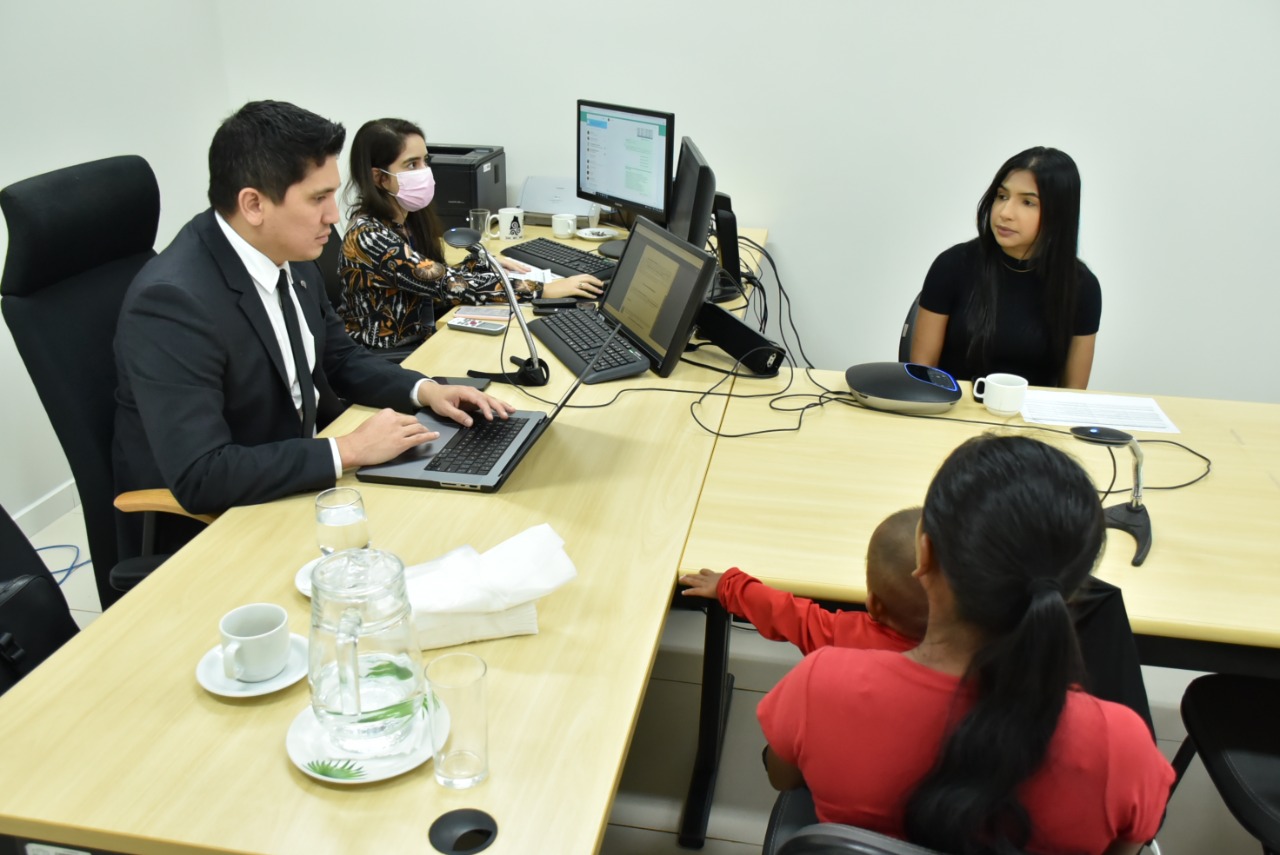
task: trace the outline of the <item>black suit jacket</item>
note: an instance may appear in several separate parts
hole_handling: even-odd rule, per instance
[[[118,490],[168,487],[186,510],[196,513],[220,512],[232,506],[269,501],[292,493],[324,489],[334,484],[334,464],[329,442],[300,436],[303,429],[286,382],[285,360],[250,275],[217,224],[211,209],[190,220],[169,246],[141,269],[124,298],[115,339],[118,380],[114,460]],[[411,389],[423,375],[403,369],[353,343],[328,302],[319,269],[313,261],[289,263],[304,321],[315,342],[319,422],[323,424],[343,408],[339,398],[366,405],[412,411]]]

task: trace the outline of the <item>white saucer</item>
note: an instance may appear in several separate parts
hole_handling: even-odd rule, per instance
[[[619,237],[619,233],[616,229],[596,227],[598,228],[586,228],[577,230],[576,235],[582,239],[592,241],[603,241],[613,239]]]
[[[444,744],[450,729],[448,710],[428,692],[424,697],[424,706],[413,726],[415,731],[407,737],[410,746],[398,754],[380,757],[366,757],[342,751],[333,745],[310,706],[301,711],[291,724],[286,737],[286,750],[291,761],[307,776],[326,783],[340,785],[356,785],[385,780],[415,769],[432,758],[436,750]],[[425,712],[429,703],[435,715],[433,719]],[[425,738],[429,729],[433,739]]]
[[[308,642],[306,638],[297,634],[291,634],[288,662],[281,673],[270,679],[258,682],[244,682],[225,677],[221,645],[216,646],[203,656],[196,668],[196,677],[201,686],[213,694],[235,698],[247,698],[268,694],[291,686],[308,673]]]
[[[313,572],[315,568],[322,559],[327,556],[322,555],[307,562],[298,570],[295,576],[295,586],[305,597],[310,598],[312,585],[311,581]]]

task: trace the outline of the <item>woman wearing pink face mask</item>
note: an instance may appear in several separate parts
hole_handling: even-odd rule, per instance
[[[347,190],[350,225],[343,241],[339,271],[343,284],[343,300],[336,308],[345,320],[347,332],[356,341],[374,350],[417,344],[435,332],[435,319],[456,305],[505,301],[499,278],[471,256],[458,266],[447,266],[443,255],[442,228],[432,206],[435,187],[422,129],[401,119],[381,119],[365,123],[352,139]],[[543,285],[512,279],[519,297],[598,297],[603,284],[592,276],[577,276]],[[517,274],[528,268],[502,258],[502,264]]]

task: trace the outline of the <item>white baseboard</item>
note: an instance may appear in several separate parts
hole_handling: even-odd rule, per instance
[[[15,513],[13,518],[25,535],[29,538],[76,508],[79,503],[79,497],[73,480],[69,479],[65,482],[52,490],[39,499]]]

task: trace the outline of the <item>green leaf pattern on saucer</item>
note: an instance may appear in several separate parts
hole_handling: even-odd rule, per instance
[[[321,758],[308,761],[304,765],[306,770],[318,776],[340,782],[356,782],[366,777],[367,773],[365,768],[355,761],[348,759]],[[429,689],[424,694],[421,702],[423,710],[430,714],[442,709],[439,701]],[[401,712],[403,705],[397,705],[379,712],[385,715],[391,710]],[[443,735],[439,735],[439,741],[443,741]]]
[[[364,777],[366,773],[362,766],[350,760],[314,760],[306,763],[306,768],[315,774],[337,780],[357,780]]]

